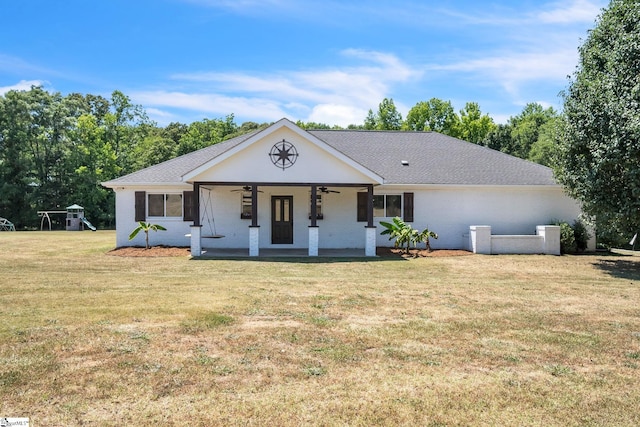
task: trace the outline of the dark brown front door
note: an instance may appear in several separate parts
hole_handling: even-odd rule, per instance
[[[293,196],[272,196],[272,244],[293,244]]]

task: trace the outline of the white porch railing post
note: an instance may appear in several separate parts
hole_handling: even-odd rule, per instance
[[[191,231],[190,246],[192,256],[201,256],[202,252],[201,235],[201,231],[202,227],[199,225],[193,225],[190,227]]]
[[[318,256],[319,240],[319,226],[309,226],[309,237],[308,256],[313,257]]]
[[[377,228],[374,226],[370,227],[365,227],[366,232],[365,251],[365,256],[370,257],[376,257],[376,234]]]
[[[259,232],[260,226],[249,226],[249,256],[255,257],[259,256]]]

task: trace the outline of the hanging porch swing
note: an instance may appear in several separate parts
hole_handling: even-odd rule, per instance
[[[205,234],[200,237],[204,238],[215,239],[223,238],[226,236],[218,233],[216,228],[215,219],[213,212],[213,206],[212,202],[211,189],[205,188],[203,189],[207,190],[207,195],[201,220],[201,224],[204,226],[206,222],[209,234]]]

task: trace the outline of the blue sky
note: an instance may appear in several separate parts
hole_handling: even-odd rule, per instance
[[[245,121],[268,122],[283,118],[343,125],[362,124],[369,108],[375,111],[382,98],[392,98],[403,116],[415,103],[435,97],[451,101],[456,111],[472,100],[498,122],[504,122],[531,101],[561,109],[560,91],[566,88],[578,61],[577,49],[608,0],[506,0],[484,1],[462,0],[320,0],[64,0],[6,0],[0,3],[0,95],[11,89],[27,89],[33,84],[42,85],[49,91],[89,93],[109,97],[113,90],[119,90],[144,107],[151,118],[163,126],[173,121],[185,123],[234,114],[238,124]]]

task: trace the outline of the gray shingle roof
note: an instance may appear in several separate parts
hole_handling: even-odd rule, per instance
[[[253,132],[189,153],[175,158],[140,170],[104,183],[109,186],[131,184],[149,183],[147,184],[177,183],[182,181],[182,176],[188,172],[215,158],[230,149],[241,143],[255,134],[257,132]]]
[[[372,131],[317,130],[310,133],[386,179],[384,183],[393,184],[493,185],[556,185],[551,169],[504,153],[434,132]],[[408,167],[401,164],[402,160],[408,161]]]
[[[490,185],[556,185],[552,171],[546,167],[493,150],[434,132],[370,131],[346,130],[312,130],[311,134],[373,172],[383,177],[386,184]],[[146,183],[151,184],[176,183],[182,181],[182,176],[241,143],[255,134],[255,132],[228,140],[113,180],[105,184],[109,186]],[[403,160],[409,161],[407,166],[401,165]]]

